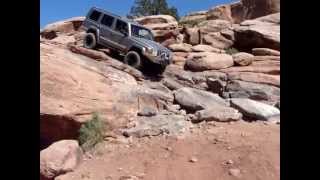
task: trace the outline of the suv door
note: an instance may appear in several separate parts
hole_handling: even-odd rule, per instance
[[[114,27],[114,32],[113,30],[111,38],[116,44],[117,48],[121,50],[122,51],[126,51],[127,47],[128,38],[129,34],[129,28],[128,23],[125,22],[119,19],[118,18]]]
[[[100,24],[101,22],[100,31],[100,38],[103,44],[107,45],[108,46],[114,46],[114,41],[113,43],[111,36],[112,38],[112,27],[114,23],[115,18],[112,16],[105,14],[104,14],[102,18]]]

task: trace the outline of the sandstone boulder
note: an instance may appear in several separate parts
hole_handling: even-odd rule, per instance
[[[251,64],[253,60],[254,55],[253,57],[253,55],[248,53],[240,52],[241,53],[237,53],[232,55],[235,65],[242,66],[247,66]]]
[[[233,61],[232,56],[231,56],[227,54],[221,54],[209,52],[203,52],[201,53],[194,53],[189,56],[186,62],[186,68],[193,71],[215,70],[217,70],[230,67],[233,66],[234,62]]]
[[[275,107],[263,103],[248,99],[242,98],[232,98],[231,101],[231,106],[239,110],[246,118],[256,120],[267,120],[272,117],[280,115],[280,110]]]
[[[153,15],[151,16],[147,16],[136,18],[135,21],[136,21],[142,25],[152,30],[153,33],[156,41],[161,42],[162,42],[173,37],[174,39],[179,34],[177,30],[178,26],[178,23],[175,18],[169,15]]]
[[[53,180],[56,176],[67,173],[73,171],[81,161],[83,153],[80,147],[79,146],[77,141],[73,140],[63,140],[54,143],[47,148],[41,151],[40,154],[40,172],[41,180]]]
[[[192,45],[197,45],[201,43],[200,32],[199,28],[195,27],[193,28],[185,28],[185,42]]]
[[[233,80],[227,83],[226,90],[229,94],[231,98],[248,98],[253,100],[262,101],[267,101],[273,103],[275,103],[280,100],[280,88],[263,84],[254,83],[250,82],[246,82],[237,80]]]
[[[231,47],[234,43],[234,42],[228,39],[221,35],[222,34],[218,32],[214,32],[212,33],[208,33],[210,34],[203,35],[202,40],[203,44],[206,44],[211,46],[215,48],[222,49],[227,49]]]
[[[220,49],[215,48],[209,45],[200,44],[195,46],[194,46],[191,48],[193,52],[210,52],[221,53],[225,53],[225,51]]]
[[[206,109],[211,108],[209,107],[220,105],[224,106],[228,106],[228,103],[218,95],[206,91],[190,88],[181,88],[174,92],[175,101],[180,105],[180,106],[188,111],[194,112],[195,111]]]
[[[43,30],[41,30],[40,35],[44,38],[48,39],[52,39],[56,38],[59,34],[66,34],[70,35],[75,33],[80,30],[81,29],[79,29],[82,24],[83,20],[84,22],[85,17],[76,17],[72,18],[64,20],[50,24],[46,26],[45,26]]]
[[[197,123],[203,121],[213,121],[224,122],[237,121],[241,119],[242,118],[242,114],[237,110],[233,108],[229,107],[221,106],[214,106],[214,107],[196,112],[195,117],[196,118],[192,119],[192,122]]]
[[[149,108],[153,109],[157,111],[161,111],[165,106],[165,104],[172,103],[174,99],[174,98],[169,89],[168,89],[164,86],[159,84],[159,86],[163,86],[162,89],[163,90],[158,89],[154,89],[149,87],[141,86],[140,86],[134,90],[132,90],[132,92],[133,96],[138,98],[138,102],[137,104],[139,111],[143,111],[143,109],[148,108]]]
[[[209,20],[201,22],[201,23],[197,26],[201,28],[200,29],[201,33],[206,34],[213,32],[221,32],[223,30],[230,29],[232,25],[233,24],[229,21],[218,19],[216,20]]]
[[[256,48],[252,49],[252,54],[256,56],[280,56],[280,51],[275,50],[266,48]]]
[[[184,43],[182,44],[173,44],[169,45],[169,49],[175,52],[189,52],[193,51],[191,49],[192,45]]]
[[[246,51],[252,50],[250,49],[255,48],[268,48],[278,50],[280,50],[280,13],[275,13],[277,14],[273,14],[266,16],[262,17],[252,20],[247,20],[241,23],[240,26],[235,28],[235,45],[238,49]]]

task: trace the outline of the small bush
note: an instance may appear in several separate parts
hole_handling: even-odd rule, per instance
[[[227,49],[225,50],[227,54],[231,55],[235,54],[239,52],[239,50],[237,50],[237,49],[232,47],[232,48]]]
[[[100,118],[97,113],[94,113],[91,120],[88,121],[82,125],[79,131],[79,139],[78,137],[79,143],[84,150],[86,151],[94,147],[98,143],[103,141],[104,134],[105,130],[105,127],[103,122]]]

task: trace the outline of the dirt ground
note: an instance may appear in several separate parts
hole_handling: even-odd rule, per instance
[[[130,180],[142,179],[147,180],[231,180],[235,179],[252,180],[276,180],[280,179],[280,125],[261,122],[250,122],[239,121],[232,123],[223,123],[213,122],[196,125],[189,131],[182,136],[178,137],[161,136],[137,139],[138,138],[112,138],[97,147],[91,158],[84,160],[75,171],[61,176],[55,179],[62,180]]]

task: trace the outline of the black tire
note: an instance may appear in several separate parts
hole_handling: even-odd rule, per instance
[[[141,57],[138,52],[133,51],[129,51],[124,58],[124,63],[129,65],[137,69],[141,69],[142,68],[142,64]]]
[[[90,49],[92,49],[96,48],[97,44],[96,38],[95,34],[91,33],[87,33],[84,38],[84,47]]]

